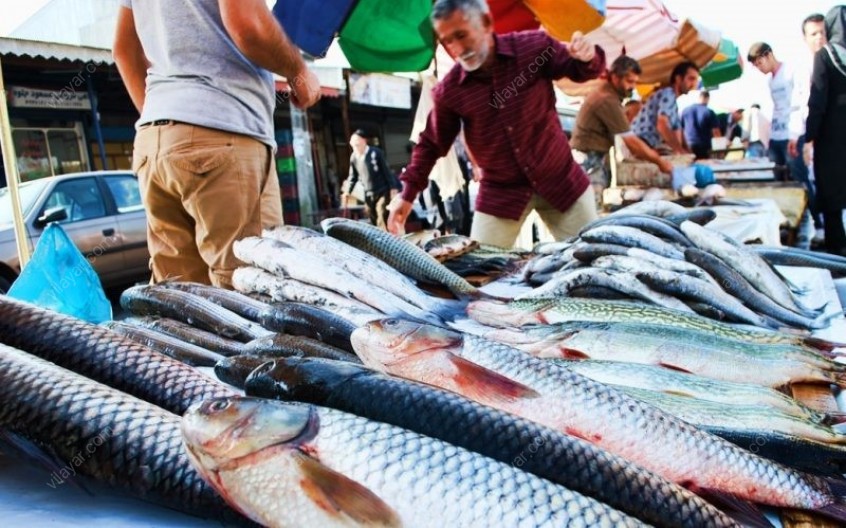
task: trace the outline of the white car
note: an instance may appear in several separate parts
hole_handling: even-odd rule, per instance
[[[149,278],[149,255],[146,238],[146,216],[142,202],[137,179],[131,171],[99,171],[69,174],[26,182],[20,185],[21,204],[29,247],[33,249],[47,223],[58,222],[98,273],[104,288],[123,286]],[[8,188],[1,188],[0,193],[0,292],[5,293],[20,273],[20,264],[16,246],[10,193]]]

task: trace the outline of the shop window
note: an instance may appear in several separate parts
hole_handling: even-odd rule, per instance
[[[29,181],[45,177],[89,170],[86,158],[80,147],[80,132],[76,129],[36,128],[15,128],[12,133],[21,181]]]
[[[58,207],[64,207],[67,213],[68,222],[72,222],[104,217],[106,213],[103,197],[95,178],[81,178],[57,184],[44,206],[44,211]]]
[[[143,208],[138,181],[135,177],[127,175],[128,176],[109,176],[104,179],[114,199],[118,213],[127,213],[142,210]]]

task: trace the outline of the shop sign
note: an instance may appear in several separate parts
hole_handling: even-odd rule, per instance
[[[8,103],[10,107],[23,108],[57,109],[80,110],[91,110],[90,101],[87,92],[71,90],[66,88],[60,91],[48,90],[14,86],[10,86],[8,92]]]
[[[364,74],[350,73],[349,84],[350,101],[356,103],[382,107],[405,109],[412,109],[411,86],[411,79],[383,74]]]

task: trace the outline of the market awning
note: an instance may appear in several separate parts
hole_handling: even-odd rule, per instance
[[[38,41],[12,38],[0,38],[0,56],[11,56],[16,57],[39,58],[47,60],[53,60],[88,63],[108,65],[113,65],[114,61],[111,50],[106,49]]]
[[[339,97],[344,94],[340,89],[322,86],[320,88],[322,98],[323,97]],[[275,80],[275,87],[277,92],[290,92],[291,90],[289,83],[285,80]]]

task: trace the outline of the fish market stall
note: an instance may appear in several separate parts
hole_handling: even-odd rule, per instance
[[[244,523],[237,510],[266,525],[326,525],[341,515],[364,524],[415,525],[424,518],[442,526],[603,524],[617,526],[735,526],[725,511],[684,487],[711,489],[757,503],[774,517],[791,508],[840,519],[835,488],[809,474],[846,473],[846,434],[837,426],[835,409],[811,409],[781,389],[813,384],[816,392],[846,381],[836,358],[844,324],[830,275],[846,273],[846,260],[783,248],[742,246],[708,225],[718,214],[661,202],[644,202],[588,225],[577,239],[538,246],[531,253],[490,247],[459,237],[397,239],[369,225],[338,217],[323,221],[323,233],[286,225],[236,242],[234,252],[245,265],[232,276],[237,293],[180,281],[132,287],[121,296],[129,318],[99,326],[0,296],[0,427],[55,450],[46,470],[19,455],[0,459],[7,469],[0,477],[1,512],[17,523],[64,526],[96,507],[93,525],[212,525]],[[482,271],[500,276],[480,289],[464,278]],[[79,504],[82,486],[96,497]]]

